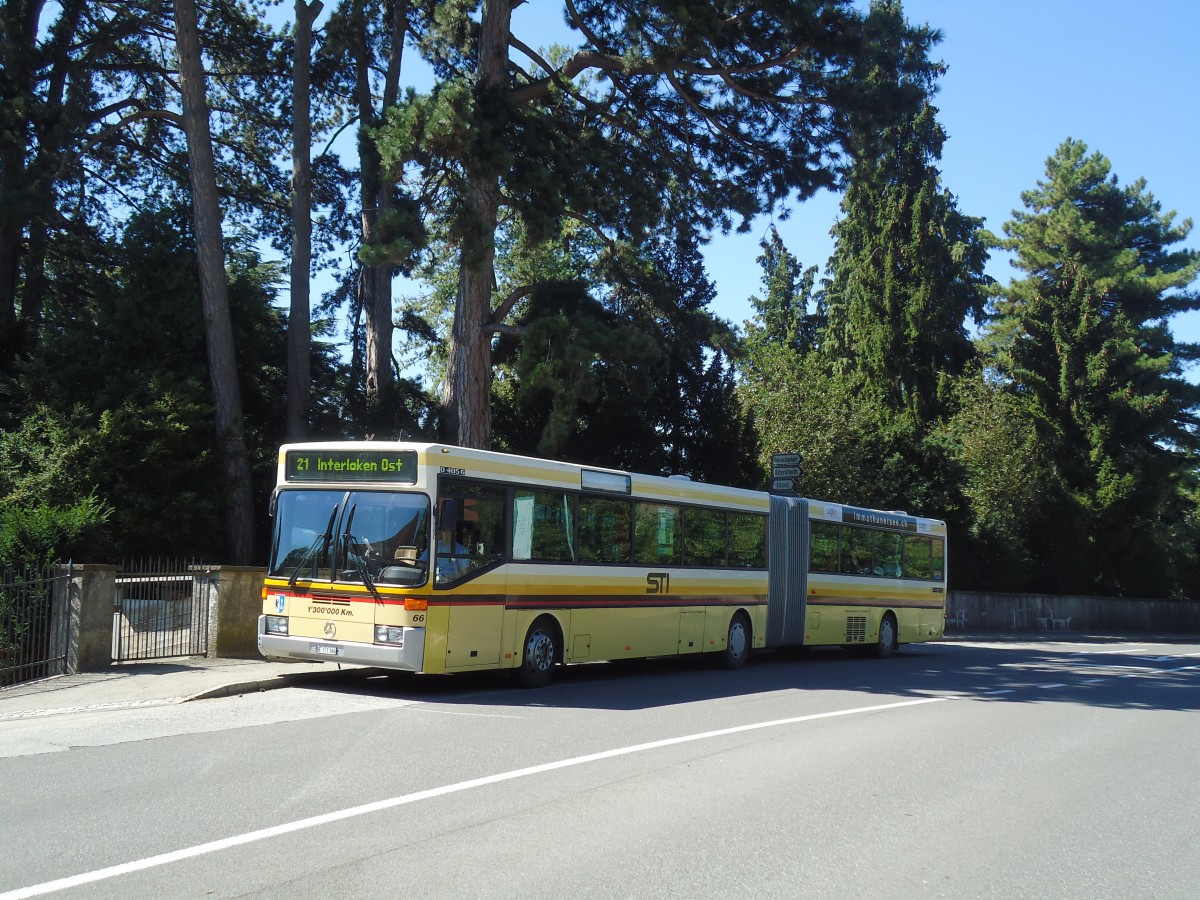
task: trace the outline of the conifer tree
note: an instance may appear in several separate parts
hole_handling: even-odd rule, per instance
[[[941,66],[929,62],[928,53],[941,35],[927,30],[915,33],[905,24],[899,0],[874,0],[868,20],[869,37],[877,52],[860,66],[860,77],[885,95],[909,99],[893,107],[894,115],[881,119],[877,112],[850,117],[853,165],[841,206],[843,215],[833,230],[836,241],[826,293],[828,316],[823,349],[838,371],[853,376],[864,392],[893,414],[908,413],[917,423],[930,423],[943,413],[950,382],[972,356],[973,348],[965,327],[966,317],[983,315],[986,252],[979,220],[959,213],[954,197],[941,186],[938,166],[945,137],[931,100]]]
[[[757,260],[763,271],[761,278],[765,291],[763,297],[753,296],[749,299],[756,316],[747,325],[747,346],[750,353],[763,344],[774,344],[789,348],[794,352],[804,354],[816,349],[824,316],[823,299],[815,290],[818,266],[803,268],[799,260],[787,248],[773,225],[769,235],[760,242],[763,251]]]
[[[513,308],[495,290],[496,247],[506,217],[518,217],[534,235],[554,234],[565,217],[593,228],[615,252],[640,253],[647,235],[664,226],[665,196],[684,184],[695,202],[686,215],[699,232],[745,226],[755,214],[836,183],[846,109],[879,101],[851,72],[851,63],[865,52],[860,15],[847,0],[800,3],[776,0],[747,7],[711,0],[662,3],[643,0],[568,0],[565,18],[580,37],[577,50],[541,54],[512,32],[510,0],[439,4],[419,44],[440,78],[429,95],[413,97],[394,112],[381,132],[381,150],[396,177],[410,176],[414,194],[443,214],[444,233],[460,267],[445,387],[447,438],[474,447],[490,442],[490,344]]]
[[[1041,515],[1039,538],[1046,577],[1055,589],[1139,594],[1167,592],[1196,548],[1185,549],[1187,525],[1179,493],[1194,484],[1200,388],[1182,378],[1184,364],[1200,356],[1200,346],[1175,341],[1167,321],[1174,314],[1200,308],[1200,296],[1188,289],[1200,272],[1200,253],[1177,247],[1190,233],[1191,220],[1175,224],[1175,212],[1165,212],[1141,179],[1121,188],[1107,158],[1068,138],[1047,161],[1045,180],[1022,195],[1024,205],[1005,226],[1006,243],[1024,277],[1013,281],[996,301],[988,339],[994,350],[993,365],[1023,405],[1053,459],[1056,490]]]

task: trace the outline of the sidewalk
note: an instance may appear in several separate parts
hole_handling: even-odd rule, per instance
[[[322,681],[358,673],[363,677],[380,673],[378,669],[353,666],[338,667],[335,663],[292,663],[254,660],[189,657],[112,665],[108,670],[47,678],[0,689],[0,722],[79,712],[172,704],[193,700],[235,695]]]

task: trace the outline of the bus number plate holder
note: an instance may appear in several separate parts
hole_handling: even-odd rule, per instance
[[[335,645],[310,644],[310,652],[318,655],[331,656],[337,656],[339,653],[339,648]]]

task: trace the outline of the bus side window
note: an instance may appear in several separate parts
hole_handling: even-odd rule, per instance
[[[574,518],[574,498],[566,493],[516,489],[513,498],[513,548],[512,555],[514,560],[569,561],[573,560]]]
[[[904,552],[903,569],[905,578],[914,579],[929,580],[931,576],[931,555],[932,543],[929,538],[921,536],[906,536],[904,540]]]
[[[699,566],[724,566],[726,562],[726,538],[725,513],[720,511],[689,507],[684,509],[684,564]]]
[[[813,572],[832,573],[837,573],[839,568],[839,536],[840,526],[835,523],[818,521],[812,523],[810,539],[810,561],[809,570]]]
[[[636,507],[634,530],[634,561],[639,564],[650,565],[679,565],[682,561],[682,539],[681,508],[674,506],[640,501]]]
[[[901,535],[888,532],[876,532],[875,574],[887,577],[899,577],[901,573]]]
[[[438,584],[454,581],[503,558],[505,551],[505,527],[506,496],[504,490],[492,486],[465,482],[442,482],[438,504],[437,538],[435,579]]]
[[[842,538],[841,569],[842,574],[865,575],[872,574],[873,557],[872,538],[872,532],[866,529],[850,526],[846,526],[843,530]]]
[[[736,567],[747,568],[766,568],[766,518],[757,515],[737,513],[731,513],[729,525],[729,564]]]
[[[578,546],[579,562],[606,562],[627,563],[631,561],[630,544],[632,502],[625,500],[617,500],[592,496],[581,496],[578,505],[579,531]]]

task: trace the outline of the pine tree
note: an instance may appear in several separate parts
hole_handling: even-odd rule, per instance
[[[1142,179],[1121,188],[1107,158],[1068,138],[1047,162],[1045,180],[1022,195],[1024,206],[1005,227],[1006,243],[1025,277],[1012,282],[996,301],[989,334],[994,366],[1024,406],[1055,461],[1055,483],[1059,486],[1056,507],[1043,511],[1040,536],[1046,573],[1059,590],[1096,590],[1127,594],[1164,593],[1171,589],[1177,567],[1189,565],[1173,536],[1181,515],[1180,493],[1194,483],[1200,388],[1182,378],[1184,364],[1200,356],[1200,346],[1175,341],[1167,321],[1176,313],[1200,308],[1200,296],[1187,290],[1200,272],[1200,253],[1176,247],[1190,234],[1190,219],[1176,225],[1174,212],[1164,212]]]
[[[743,10],[710,0],[662,3],[624,0],[580,0],[567,4],[567,20],[581,37],[578,50],[540,53],[512,33],[509,0],[441,4],[419,43],[440,78],[432,92],[403,103],[381,131],[381,151],[395,174],[409,177],[414,190],[442,215],[447,248],[458,261],[459,275],[444,394],[447,438],[474,447],[490,442],[490,344],[512,310],[495,291],[496,252],[505,221],[515,217],[536,237],[555,233],[563,219],[573,219],[596,231],[613,253],[640,253],[647,235],[665,229],[666,196],[685,185],[695,202],[686,217],[698,232],[746,226],[757,213],[837,183],[846,109],[882,104],[853,74],[850,63],[864,53],[861,15],[845,0],[817,3],[774,0]]]

